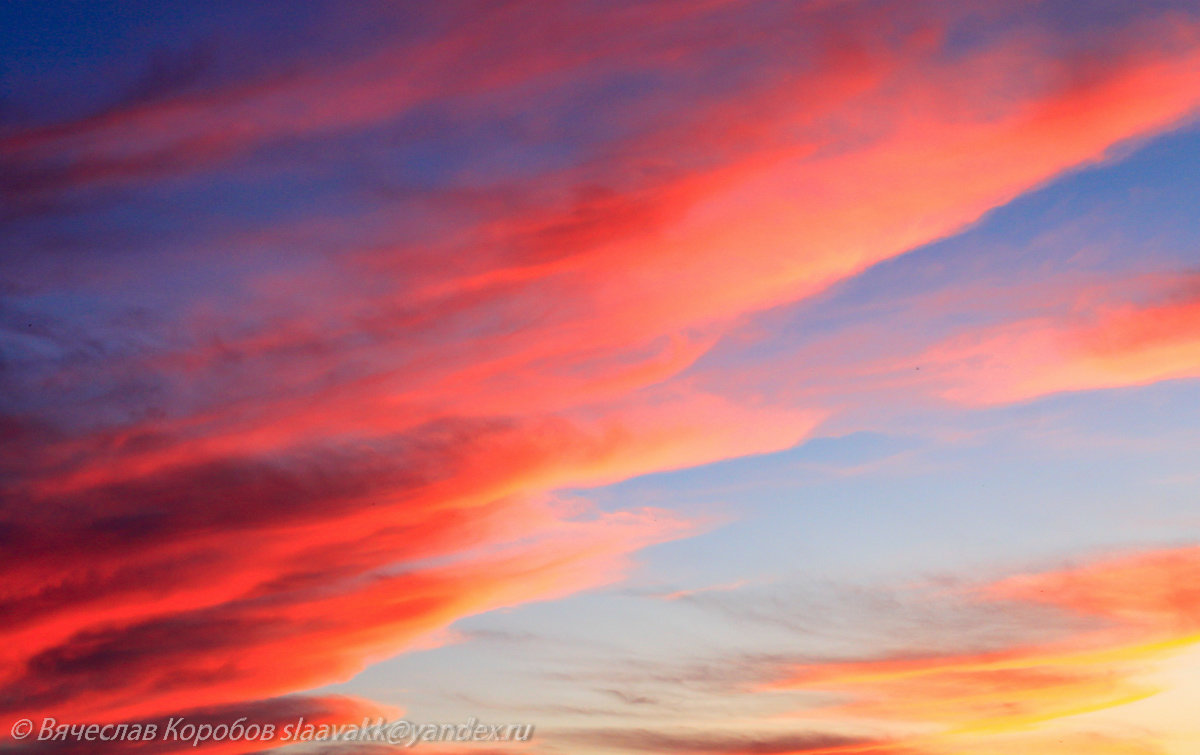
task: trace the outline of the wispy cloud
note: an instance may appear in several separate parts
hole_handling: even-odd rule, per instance
[[[1091,712],[1117,708],[1148,698],[1162,691],[1147,679],[1158,665],[1200,642],[1200,604],[1188,583],[1199,562],[1195,548],[1139,553],[1063,571],[1026,574],[981,587],[974,594],[978,600],[1047,604],[1062,610],[1103,620],[1100,626],[1048,644],[1022,644],[986,653],[954,653],[796,666],[769,686],[774,689],[809,689],[841,693],[847,700],[814,713],[820,718],[895,722],[936,726],[933,732],[910,740],[921,751],[940,753],[964,748],[981,752],[1003,751],[1005,747],[1028,746],[1043,752],[1078,753],[1090,742],[1097,752],[1158,752],[1158,735],[1148,732],[1146,741],[1107,739],[1101,723],[1092,733],[1060,732],[1054,725]]]
[[[960,337],[933,349],[918,358],[935,376],[947,380],[946,395],[952,399],[976,403],[1008,403],[1060,392],[1136,386],[1167,380],[1200,376],[1200,349],[1197,339],[1200,332],[1200,297],[1196,296],[1194,275],[1185,274],[1177,281],[1161,286],[1156,302],[1099,302],[1087,311],[1070,313],[1063,317],[1019,320]]]

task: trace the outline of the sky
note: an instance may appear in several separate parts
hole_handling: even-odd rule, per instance
[[[533,725],[526,742],[418,742],[431,755],[1192,755],[1200,743],[1200,179],[1200,6],[1193,0],[604,0],[69,2],[12,0],[0,6],[0,752],[380,755],[397,749],[372,742],[88,741],[20,736],[16,724],[232,723],[350,725],[369,719]]]

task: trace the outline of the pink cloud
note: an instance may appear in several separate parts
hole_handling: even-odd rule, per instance
[[[593,587],[620,578],[635,550],[695,529],[661,512],[565,512],[544,502],[549,491],[787,448],[806,437],[826,414],[810,408],[783,410],[753,394],[716,397],[682,374],[746,315],[814,294],[873,265],[962,228],[991,208],[1075,166],[1103,159],[1114,145],[1176,125],[1200,103],[1200,52],[1186,40],[1150,47],[1143,40],[1178,26],[1157,15],[1100,41],[1093,55],[1053,56],[1037,45],[1002,41],[951,59],[942,53],[943,7],[894,4],[871,25],[817,14],[830,33],[808,66],[794,71],[787,37],[745,88],[698,93],[661,115],[645,100],[604,115],[613,133],[569,167],[545,170],[502,201],[507,175],[482,189],[461,230],[429,243],[343,249],[316,264],[238,270],[230,289],[183,297],[161,340],[145,338],[11,379],[17,392],[41,410],[6,420],[15,439],[2,522],[3,607],[8,617],[0,711],[63,717],[140,716],[275,697],[342,679],[473,613]],[[494,108],[521,113],[611,71],[715,70],[727,36],[723,4],[672,3],[591,18],[519,3],[468,20],[439,40],[289,77],[126,107],[99,116],[4,137],[0,154],[31,172],[21,195],[152,185],[158,179],[230,169],[263,145],[341,135],[384,123],[436,98],[467,119]],[[1191,342],[1161,333],[1186,327],[1195,313],[1112,314],[1116,341],[1081,340],[1091,358],[1127,366],[1109,351],[1156,355],[1150,377],[1177,372]],[[69,354],[74,330],[46,338]],[[893,20],[912,20],[918,31],[893,36]],[[1028,70],[1049,70],[1046,80],[1025,82]],[[743,43],[755,43],[764,31],[751,24]],[[962,85],[979,80],[1001,82],[996,89]]]

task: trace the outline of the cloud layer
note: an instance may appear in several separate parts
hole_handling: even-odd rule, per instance
[[[77,721],[134,719],[273,702],[353,675],[471,614],[581,591],[621,578],[638,549],[697,531],[706,522],[654,509],[603,511],[556,498],[554,491],[791,447],[841,408],[822,401],[774,401],[736,381],[716,390],[690,369],[752,314],[814,296],[874,265],[960,230],[996,206],[1128,143],[1183,123],[1200,103],[1200,21],[1193,8],[1167,4],[1086,24],[1056,22],[1065,4],[919,3],[513,3],[380,10],[378,29],[368,17],[297,19],[264,44],[235,35],[211,41],[212,54],[166,43],[165,64],[136,45],[87,74],[107,83],[140,72],[98,108],[67,107],[38,93],[77,73],[70,62],[24,59],[12,118],[0,134],[2,225],[0,460],[0,610],[8,619],[0,652],[0,714]],[[1197,376],[1194,290],[1178,299],[1089,310],[1083,324],[1031,321],[970,334],[925,356],[951,397],[977,403],[1017,401],[1051,392]],[[990,722],[986,700],[950,706],[962,683],[1019,685],[1039,716],[1041,692],[1102,702],[1118,692],[1104,679],[1058,673],[1052,650],[1016,659],[943,658],[915,675],[893,669],[878,682],[908,700]],[[838,739],[726,744],[703,752],[902,752],[888,745]],[[151,39],[173,39],[179,19],[153,18]],[[831,687],[853,686],[854,669],[820,671]],[[328,704],[330,719],[360,713]]]

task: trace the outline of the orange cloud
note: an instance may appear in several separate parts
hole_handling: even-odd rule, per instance
[[[833,691],[848,700],[813,712],[819,719],[886,722],[923,727],[927,733],[901,740],[923,752],[1003,752],[1014,746],[1049,753],[1149,753],[1162,751],[1151,734],[1133,739],[1060,727],[1086,714],[1113,709],[1153,697],[1161,690],[1148,681],[1151,672],[1185,650],[1200,644],[1200,602],[1190,580],[1200,568],[1200,549],[1190,548],[1132,555],[1065,571],[1022,575],[982,587],[976,593],[979,600],[1045,603],[1068,612],[1102,619],[1096,627],[1051,644],[1022,646],[981,653],[940,655],[798,666],[769,686],[773,689]]]

